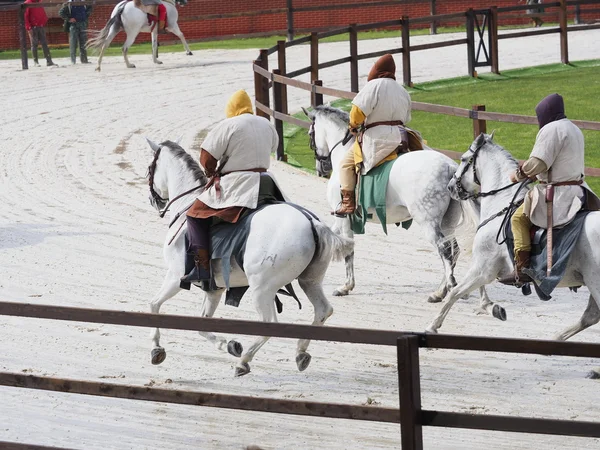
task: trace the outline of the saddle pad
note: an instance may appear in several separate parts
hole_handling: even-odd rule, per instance
[[[549,300],[551,293],[558,284],[564,275],[571,253],[574,248],[583,226],[586,216],[591,211],[581,211],[576,214],[574,219],[563,227],[553,229],[553,263],[550,276],[546,276],[547,266],[547,230],[543,229],[538,230],[532,242],[532,247],[530,263],[530,267],[522,271],[534,280],[534,286],[539,297],[543,300]],[[506,242],[511,259],[514,260],[513,235],[510,221],[508,221],[505,228]]]
[[[211,227],[211,260],[220,259],[221,268],[223,276],[227,289],[230,289],[229,281],[231,256],[233,256],[242,270],[244,266],[244,255],[247,241],[253,216],[264,208],[274,204],[285,204],[294,207],[304,214],[311,222],[318,219],[313,213],[298,205],[288,202],[269,202],[252,211],[241,218],[235,224],[224,222],[218,224]],[[313,226],[313,235],[316,241],[318,240]]]
[[[372,169],[365,175],[359,175],[360,179],[358,184],[357,205],[355,213],[350,216],[351,226],[354,233],[361,234],[365,234],[365,224],[371,216],[367,211],[374,208],[385,234],[387,234],[386,199],[387,189],[390,173],[393,165],[398,159],[394,159],[378,166]],[[408,229],[410,226],[410,220],[402,223],[403,228]]]

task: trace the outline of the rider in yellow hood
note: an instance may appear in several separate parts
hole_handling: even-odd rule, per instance
[[[238,116],[246,113],[253,114],[252,103],[250,98],[245,90],[237,90],[230,98],[226,106],[225,112],[227,118]]]

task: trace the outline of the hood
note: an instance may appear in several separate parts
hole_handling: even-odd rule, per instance
[[[391,54],[386,54],[381,57],[377,60],[369,73],[368,78],[368,82],[374,79],[383,78],[390,78],[395,80],[396,65],[393,58]]]
[[[556,93],[549,95],[539,102],[535,109],[540,129],[549,123],[566,118],[564,111],[564,104],[563,97]]]
[[[229,118],[241,115],[246,113],[253,114],[252,103],[250,98],[247,93],[243,90],[239,90],[232,95],[229,100],[226,106],[225,111],[226,117]]]

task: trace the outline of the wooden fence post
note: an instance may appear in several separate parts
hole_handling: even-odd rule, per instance
[[[473,105],[472,110],[471,116],[473,120],[473,130],[474,138],[476,138],[482,133],[486,133],[487,128],[485,120],[481,120],[478,118],[477,111],[485,111],[486,109],[485,105]]]
[[[403,69],[403,80],[405,86],[412,87],[411,70],[410,47],[410,31],[409,16],[402,16],[402,47]]]
[[[436,0],[430,0],[430,15],[435,17],[436,13]],[[430,25],[430,34],[434,35],[437,34],[437,21],[433,20]]]
[[[28,70],[28,63],[27,46],[25,24],[25,10],[26,6],[22,4],[19,10],[19,35],[20,49],[22,65],[22,70]]]
[[[277,41],[278,53],[278,66],[279,72],[282,76],[286,76],[287,71],[286,60],[286,42],[282,40]],[[288,115],[287,89],[287,85],[281,84],[281,112]]]
[[[275,127],[277,131],[278,135],[277,160],[282,161],[288,161],[284,153],[284,145],[283,124],[282,120],[274,117],[275,123]],[[283,89],[284,85],[278,82],[274,78],[273,83],[273,93],[274,111],[278,112],[282,112],[283,106],[282,99],[283,101]],[[274,69],[273,72],[274,75],[282,75],[280,69]]]
[[[318,86],[322,86],[322,80],[316,80],[312,82],[313,88],[311,95],[311,104],[313,108],[317,106],[323,105],[323,94],[319,93],[316,92],[315,87]]]
[[[561,59],[562,64],[569,64],[568,49],[568,42],[567,19],[567,5],[566,0],[560,0],[559,15],[560,37]]]
[[[490,40],[491,46],[490,50],[491,56],[491,72],[499,75],[499,57],[498,50],[499,52],[498,39],[498,15],[497,6],[493,6],[490,8],[489,23],[488,28],[490,35]]]
[[[357,35],[356,24],[351,24],[349,31],[350,58],[351,92],[359,93],[358,65],[358,50]]]
[[[288,41],[290,41],[294,39],[294,33],[293,12],[293,0],[287,0],[287,37]]]
[[[423,444],[421,410],[420,376],[419,357],[419,337],[409,335],[398,338],[397,343],[398,370],[401,436],[401,446],[402,450],[423,450]]]
[[[311,76],[310,81],[313,82],[319,78],[319,70],[318,66],[319,62],[318,47],[318,35],[316,32],[312,32],[310,38],[310,58]]]
[[[469,76],[474,77],[476,76],[475,63],[475,49],[474,26],[474,11],[470,7],[466,13],[466,26],[467,40],[468,62],[468,72]]]
[[[268,107],[270,103],[269,86],[269,80],[256,72],[254,74],[255,100]],[[259,58],[253,62],[255,64],[268,71],[268,50],[262,49],[264,50],[260,50]],[[256,115],[270,119],[269,114],[260,110],[261,109],[256,108]]]

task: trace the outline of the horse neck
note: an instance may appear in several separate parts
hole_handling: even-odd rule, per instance
[[[498,152],[493,154],[486,153],[485,156],[481,155],[477,160],[477,167],[481,184],[481,192],[488,192],[502,188],[512,183],[510,179],[510,174],[515,171],[518,166],[514,159],[510,159],[503,153]],[[481,198],[481,218],[494,213],[506,207],[513,197],[518,188],[518,184],[512,187],[492,195]],[[520,199],[526,193],[523,189],[519,194]]]
[[[172,200],[179,195],[201,184],[197,179],[192,171],[186,165],[184,161],[176,157],[169,151],[164,151],[159,158],[166,158],[163,162],[164,166],[167,171],[167,183],[169,192],[169,196]],[[176,214],[189,205],[199,194],[202,190],[198,189],[174,201],[169,208],[169,215]]]
[[[348,144],[343,148],[340,142],[346,135],[346,128],[340,126],[340,124],[333,120],[327,118],[326,128],[327,132],[326,137],[327,144],[330,152],[333,169],[335,171],[340,165],[341,161],[345,154],[345,149],[347,148]]]

